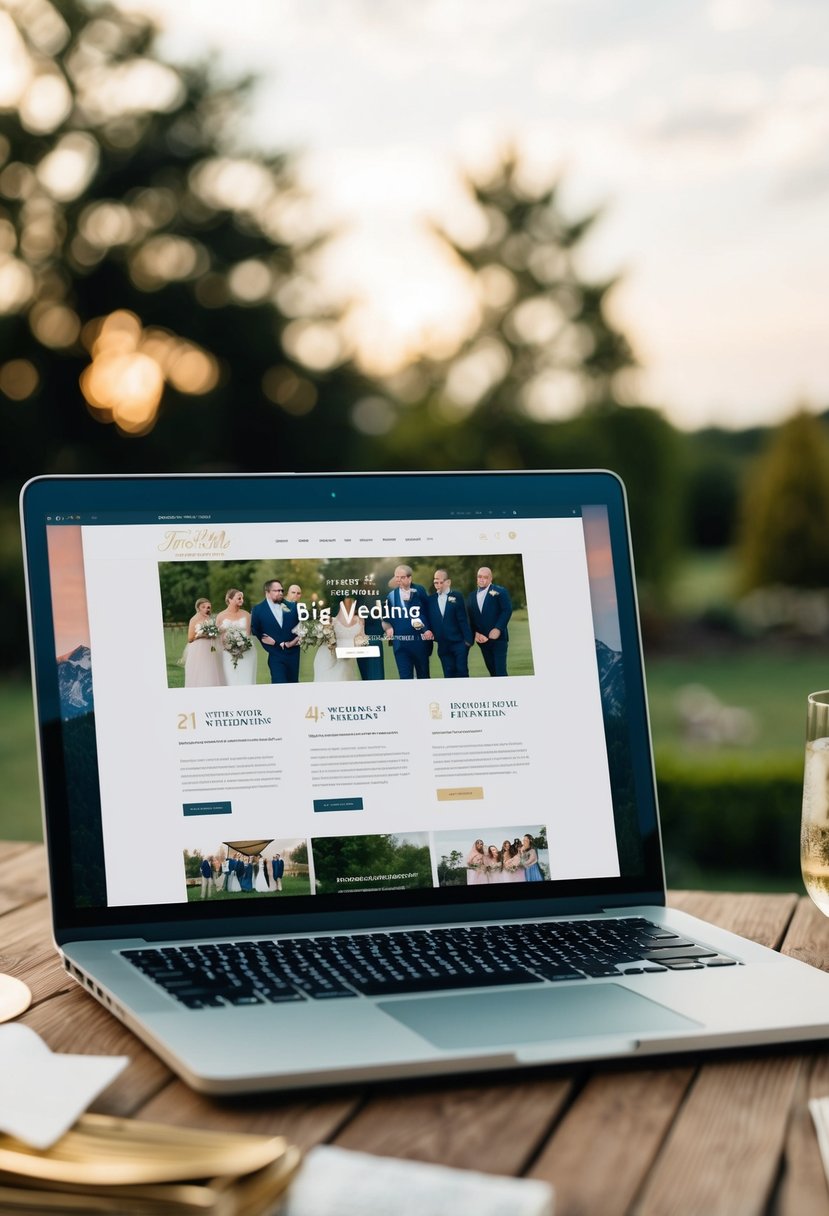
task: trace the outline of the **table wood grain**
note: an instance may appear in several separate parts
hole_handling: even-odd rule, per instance
[[[829,1194],[807,1105],[809,1097],[829,1095],[829,1048],[798,1048],[674,1057],[660,1062],[584,1064],[449,1080],[396,1083],[284,1095],[211,1099],[191,1091],[148,1049],[64,973],[51,940],[43,846],[16,842],[0,847],[0,969],[27,981],[33,992],[33,1005],[21,1020],[35,1029],[54,1050],[128,1055],[130,1063],[92,1108],[101,1112],[204,1128],[282,1133],[305,1149],[324,1142],[377,1154],[547,1180],[555,1186],[558,1216],[829,1216]],[[807,899],[793,894],[770,895],[674,891],[670,904],[825,970],[829,970],[829,923]]]

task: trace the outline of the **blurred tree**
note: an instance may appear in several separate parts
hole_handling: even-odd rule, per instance
[[[163,620],[167,623],[186,624],[195,613],[195,598],[208,595],[207,578],[210,564],[206,562],[168,562],[158,563]]]
[[[765,427],[754,427],[739,431],[729,430],[717,427],[708,427],[685,436],[687,476],[687,541],[694,549],[718,549],[734,544],[737,538],[740,499],[747,472],[759,453],[768,442],[769,430]]]
[[[527,188],[517,159],[508,156],[487,182],[467,182],[479,216],[479,227],[462,239],[443,236],[471,278],[479,300],[478,324],[457,352],[443,361],[423,360],[390,379],[388,387],[399,398],[396,408],[376,396],[355,409],[355,424],[369,432],[395,416],[377,446],[379,466],[436,468],[608,467],[620,473],[628,487],[638,572],[646,588],[661,596],[679,548],[684,492],[684,473],[678,432],[655,410],[625,404],[634,357],[629,343],[608,317],[608,297],[616,281],[589,282],[580,271],[581,252],[597,218],[596,214],[569,221],[561,206],[557,186]]]
[[[296,865],[308,865],[308,853],[307,842],[302,842],[294,848],[290,855],[290,860]]]
[[[36,473],[152,470],[322,468],[340,464],[351,432],[344,399],[358,395],[353,376],[335,370],[346,354],[334,322],[327,319],[307,263],[315,238],[307,229],[307,208],[284,158],[235,151],[238,119],[250,81],[223,81],[209,65],[175,69],[158,56],[155,29],[148,18],[84,0],[0,5],[0,46],[4,68],[0,88],[0,419],[7,435],[0,488],[0,530],[13,532],[13,499],[22,480]],[[4,594],[15,605],[23,595],[16,548],[2,545]]]
[[[740,579],[743,590],[774,585],[808,588],[829,587],[829,441],[823,421],[802,409],[774,432],[766,449],[757,460],[749,478],[742,504],[742,529],[739,553]]]

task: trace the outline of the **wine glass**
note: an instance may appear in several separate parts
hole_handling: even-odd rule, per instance
[[[801,835],[801,867],[804,884],[811,899],[825,915],[829,915],[829,690],[811,693],[807,700],[807,721]]]

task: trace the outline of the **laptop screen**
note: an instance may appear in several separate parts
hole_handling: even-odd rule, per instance
[[[55,768],[45,781],[52,861],[73,907],[118,915],[261,916],[347,908],[524,902],[573,892],[641,890],[648,886],[648,838],[655,829],[635,620],[621,494],[610,475],[493,475],[51,480],[29,486],[26,523],[39,709]]]

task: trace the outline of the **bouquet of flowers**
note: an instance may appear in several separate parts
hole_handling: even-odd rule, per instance
[[[321,645],[326,644],[333,655],[336,650],[336,634],[332,622],[313,621],[301,622],[292,630],[299,638],[300,648],[303,652]]]
[[[239,659],[252,648],[252,640],[242,627],[231,625],[224,629],[221,636],[222,644],[231,657],[234,669],[237,667]]]
[[[220,632],[216,624],[215,619],[211,617],[204,622],[197,625],[194,630],[196,638],[209,638],[212,642],[219,637]],[[216,648],[215,645],[211,644],[211,652],[215,652]]]

